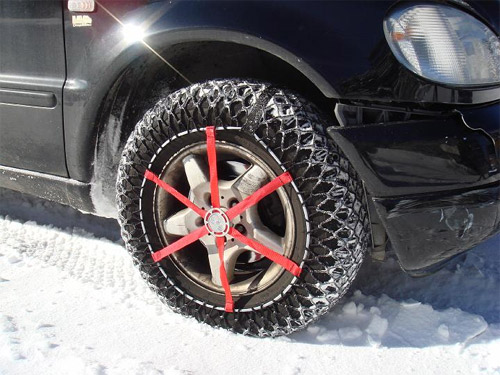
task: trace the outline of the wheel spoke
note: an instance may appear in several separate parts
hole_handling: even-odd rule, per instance
[[[280,254],[284,254],[283,243],[283,238],[268,228],[262,221],[259,214],[258,210],[256,206],[251,206],[246,212],[246,219],[249,225],[245,227],[246,231],[246,235],[251,238],[276,252]]]
[[[186,236],[183,237],[171,244],[156,252],[152,254],[152,257],[155,262],[159,262],[159,261],[175,252],[180,250],[187,246],[206,235],[208,231],[205,226],[202,227]]]
[[[287,171],[274,179],[237,204],[226,212],[227,215],[230,221],[236,216],[257,203],[262,199],[275,191],[280,187],[292,181],[291,175]]]
[[[165,232],[169,235],[184,236],[188,234],[192,231],[195,221],[197,217],[196,213],[190,209],[186,208],[169,217],[168,219],[164,220],[164,228]]]
[[[235,189],[239,191],[243,198],[245,198],[250,195],[257,191],[264,183],[268,178],[267,174],[262,168],[257,165],[253,165],[235,180],[232,186]]]
[[[186,197],[174,188],[162,180],[156,175],[147,169],[145,173],[145,178],[153,182],[175,197],[182,203],[189,208],[196,212],[199,216],[204,217],[206,213],[205,211],[197,206]]]
[[[283,245],[282,238],[264,226],[259,228],[254,228],[251,232],[254,240],[271,249],[276,253],[283,254]]]
[[[220,259],[219,250],[217,246],[216,239],[214,236],[206,236],[201,239],[202,244],[204,245],[207,250],[208,257],[212,278],[213,283],[218,286],[222,286],[222,280],[220,270]],[[234,275],[236,261],[240,253],[245,250],[238,247],[234,246],[233,247],[225,249],[224,254],[224,268],[225,268],[228,281],[229,283],[233,279]]]
[[[192,191],[200,185],[205,184],[209,181],[207,174],[208,167],[206,165],[204,160],[200,156],[196,155],[189,155],[183,159],[183,163],[185,171],[189,186]]]
[[[208,259],[213,283],[218,286],[222,286],[220,271],[220,259],[217,247],[214,240],[214,244],[207,246],[206,244],[205,246],[207,249],[208,255]],[[233,273],[225,271],[229,282],[233,277]]]
[[[232,237],[245,244],[249,246],[269,259],[274,262],[278,264],[294,275],[299,276],[302,270],[298,265],[289,259],[281,255],[275,251],[270,249],[263,245],[243,235],[233,228],[230,228],[229,233]]]

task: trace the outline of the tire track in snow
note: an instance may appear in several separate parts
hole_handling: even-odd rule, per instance
[[[133,297],[150,303],[156,301],[134,267],[130,257],[120,242],[112,242],[106,238],[95,238],[93,234],[72,225],[91,221],[93,217],[73,212],[69,216],[66,211],[74,211],[68,208],[51,203],[55,209],[49,211],[44,207],[33,203],[34,198],[29,198],[25,201],[17,202],[25,205],[29,204],[30,210],[36,218],[45,212],[45,220],[50,220],[50,216],[57,216],[56,221],[69,225],[64,229],[58,228],[52,225],[40,225],[33,221],[22,222],[12,219],[8,216],[0,216],[0,257],[4,257],[9,263],[14,264],[23,261],[29,263],[35,261],[48,266],[53,266],[64,272],[74,279],[87,283],[92,283],[95,288],[112,288],[118,290],[127,298]],[[108,223],[109,238],[113,238],[117,227]],[[6,193],[12,198],[12,192]],[[99,229],[105,232],[104,226]]]

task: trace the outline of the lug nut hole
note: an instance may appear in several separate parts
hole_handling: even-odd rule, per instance
[[[235,224],[235,229],[242,234],[245,234],[246,232],[246,228],[241,224],[237,224],[236,226]]]
[[[198,227],[200,227],[204,225],[204,219],[202,217],[198,217],[195,221],[195,225]]]

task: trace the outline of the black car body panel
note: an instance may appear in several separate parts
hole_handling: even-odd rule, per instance
[[[96,181],[104,178],[108,188],[104,193],[112,202],[115,178],[113,167],[128,135],[146,107],[164,92],[151,89],[153,81],[158,80],[168,90],[188,86],[189,82],[243,75],[247,78],[272,79],[238,67],[241,57],[210,52],[212,47],[226,48],[262,58],[249,64],[271,69],[271,62],[284,72],[278,84],[286,84],[287,75],[297,77],[294,88],[306,95],[309,86],[337,125],[328,130],[359,173],[404,268],[414,273],[426,271],[499,231],[499,112],[500,86],[454,87],[425,80],[402,66],[393,55],[385,39],[382,24],[387,13],[398,1],[193,1],[101,0],[92,13],[76,13],[68,11],[65,0],[0,2],[0,185],[64,203],[85,211],[102,214],[89,193]],[[500,13],[498,1],[440,1],[461,9],[488,23],[498,34]],[[124,38],[123,25],[145,25],[147,46]],[[103,175],[97,176],[96,168],[102,165],[111,166]],[[75,27],[76,16],[88,26]]]
[[[496,104],[479,110],[468,112],[468,118],[484,113],[487,117],[484,122],[478,121],[466,124],[461,113],[457,111],[448,114],[424,115],[414,115],[407,120],[394,121],[330,128],[330,134],[350,157],[351,162],[362,176],[368,190],[372,195],[377,197],[398,196],[422,193],[466,189],[500,182],[500,169],[498,157],[498,131],[493,131],[500,118],[500,105]]]
[[[349,156],[352,163],[363,179],[403,268],[414,275],[431,272],[448,260],[498,232],[500,228],[500,133],[500,104],[494,104],[486,107],[442,114],[400,112],[380,107],[349,107],[340,105],[338,112],[345,126],[329,128],[329,133]],[[403,113],[407,120],[391,121],[392,117],[400,117]],[[381,122],[369,124],[369,116]]]
[[[3,165],[67,177],[64,146],[62,113],[63,99],[63,86],[66,75],[62,11],[60,2],[34,1],[1,1],[0,6],[0,149],[0,165]]]
[[[89,180],[92,172],[88,161],[93,159],[95,133],[88,130],[88,124],[94,124],[95,131],[101,105],[112,84],[129,64],[146,54],[152,54],[143,45],[124,42],[121,24],[148,24],[147,43],[158,52],[183,43],[199,41],[220,41],[248,46],[268,52],[294,67],[315,84],[326,97],[384,101],[467,104],[494,101],[500,97],[500,87],[465,89],[455,89],[426,82],[402,67],[392,56],[385,40],[382,27],[383,18],[393,1],[332,2],[328,1],[250,1],[246,2],[210,1],[206,2],[186,1],[171,2],[129,1],[104,1],[103,5],[108,12],[98,5],[96,11],[91,14],[94,28],[73,28],[71,12],[65,10],[65,33],[68,68],[65,89],[64,111],[68,169],[71,177],[81,180]],[[207,61],[207,64],[225,61]]]
[[[416,276],[433,272],[454,256],[473,247],[482,241],[497,233],[500,228],[500,206],[499,202],[500,188],[498,184],[493,184],[479,189],[443,193],[423,194],[401,198],[374,199],[377,210],[385,225],[389,237],[398,256],[401,266],[408,272]]]

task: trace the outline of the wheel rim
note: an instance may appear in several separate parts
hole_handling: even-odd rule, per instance
[[[194,203],[208,212],[204,219],[188,208],[178,204],[174,197],[157,186],[154,195],[154,214],[159,235],[165,245],[171,243],[193,231],[205,226],[211,235],[203,237],[184,251],[172,254],[170,258],[179,270],[200,286],[213,292],[223,294],[224,290],[221,282],[216,240],[218,236],[225,238],[224,262],[233,295],[237,296],[253,294],[262,291],[274,283],[285,270],[279,265],[264,258],[247,245],[227,236],[224,228],[218,226],[220,220],[225,221],[224,211],[249,196],[267,182],[275,178],[276,174],[268,164],[254,153],[238,145],[223,141],[217,141],[215,145],[218,160],[220,201],[222,210],[213,216],[207,215],[212,212],[208,164],[206,159],[207,145],[201,142],[184,147],[166,163],[159,178],[187,196]],[[289,259],[293,255],[295,235],[294,215],[289,196],[285,189],[281,188],[256,206],[252,207],[231,221],[233,227],[252,239],[257,241]],[[269,219],[266,204],[280,209],[281,213]]]

